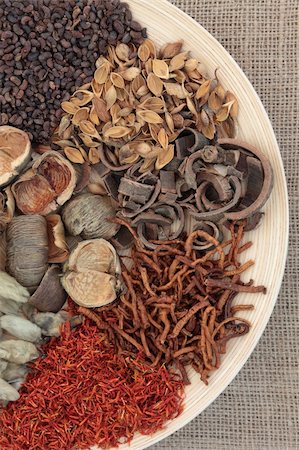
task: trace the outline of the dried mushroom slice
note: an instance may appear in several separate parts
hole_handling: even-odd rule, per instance
[[[20,304],[26,304],[30,295],[28,291],[25,287],[21,286],[15,278],[11,276],[7,273],[3,271],[0,271],[0,284],[1,288],[0,293],[0,301],[1,307],[0,311],[7,314],[17,314],[17,312],[13,305]]]
[[[13,127],[4,125],[6,126],[0,126],[0,187],[7,185],[11,181],[15,178],[26,165],[29,162],[31,154],[31,147],[29,137],[25,132]]]
[[[45,153],[34,162],[33,166],[12,185],[12,190],[18,207],[23,214],[37,214],[46,215],[56,210],[59,206],[64,204],[72,195],[76,184],[76,174],[72,164],[61,155],[53,150]]]

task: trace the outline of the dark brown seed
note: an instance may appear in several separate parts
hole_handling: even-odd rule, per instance
[[[138,44],[146,37],[146,33],[139,23],[133,20],[131,11],[127,5],[116,0],[45,0],[3,0],[4,7],[0,7],[0,23],[5,25],[0,32],[0,102],[1,109],[0,124],[12,123],[31,133],[36,142],[47,143],[58,124],[62,113],[60,106],[61,101],[69,99],[70,94],[83,83],[91,81],[95,66],[95,62],[101,53],[106,53],[108,44],[115,44],[119,41]]]

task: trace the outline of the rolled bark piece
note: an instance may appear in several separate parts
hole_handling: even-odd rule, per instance
[[[262,166],[263,172],[263,181],[259,195],[256,198],[251,204],[246,206],[241,204],[240,207],[241,211],[230,212],[226,212],[225,215],[226,219],[231,220],[241,220],[251,216],[258,212],[265,204],[269,198],[273,187],[273,171],[270,163],[266,156],[258,149],[252,145],[246,143],[237,139],[223,138],[218,140],[218,144],[224,148],[235,149],[242,149],[250,153],[256,157],[260,162]]]

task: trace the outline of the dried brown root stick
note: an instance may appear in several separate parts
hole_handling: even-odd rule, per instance
[[[141,276],[143,284],[148,293],[152,296],[155,296],[156,294],[152,289],[150,286],[148,277],[146,268],[140,266],[139,269]]]
[[[251,323],[247,320],[242,318],[233,316],[226,319],[219,324],[214,331],[212,336],[214,340],[215,337],[222,327],[228,323],[236,321],[246,324],[249,327],[251,327]]]
[[[82,314],[83,315],[94,322],[97,326],[100,329],[104,330],[108,330],[110,327],[110,326],[99,318],[96,313],[87,308],[80,306],[78,309],[78,313]]]
[[[129,342],[140,351],[144,351],[143,347],[133,338],[123,330],[122,330],[115,324],[111,323],[111,327],[114,330],[121,336],[126,340]]]
[[[242,285],[236,284],[231,281],[224,280],[220,279],[214,279],[210,278],[205,281],[205,285],[208,287],[215,287],[227,289],[238,292],[261,293],[259,292],[266,294],[266,288],[263,286]]]
[[[253,265],[254,265],[254,261],[253,260],[249,260],[241,266],[240,265],[237,269],[225,271],[223,275],[224,276],[230,277],[235,275],[240,274],[247,270],[247,269]]]
[[[181,331],[191,318],[194,315],[201,309],[202,309],[209,305],[209,303],[207,300],[208,297],[206,297],[203,302],[200,302],[191,307],[184,317],[180,320],[179,321],[174,328],[170,336],[172,338],[177,338]]]
[[[190,257],[191,254],[193,249],[193,242],[196,238],[201,237],[203,238],[214,245],[220,256],[219,263],[220,268],[224,268],[225,255],[221,245],[220,244],[214,237],[210,236],[207,232],[201,230],[197,230],[192,233],[189,236],[186,241],[185,245],[186,257]]]
[[[162,309],[160,312],[160,318],[162,322],[163,322],[165,326],[162,334],[160,337],[160,341],[162,345],[164,344],[170,330],[171,325],[169,320],[168,317],[168,312],[166,309]]]
[[[254,309],[254,305],[250,304],[246,305],[236,305],[231,307],[231,313],[234,314],[239,311],[252,310]]]

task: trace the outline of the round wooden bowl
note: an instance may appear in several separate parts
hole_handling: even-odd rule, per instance
[[[207,386],[200,381],[199,375],[190,371],[191,384],[186,390],[185,409],[181,416],[169,423],[165,429],[151,436],[136,435],[130,446],[126,445],[121,446],[122,449],[140,450],[154,444],[178,430],[194,418],[216,399],[234,378],[245,363],[259,340],[267,324],[279,293],[285,266],[288,238],[288,204],[286,182],[280,153],[270,121],[260,100],[249,81],[238,65],[223,47],[202,27],[191,18],[165,0],[126,0],[133,12],[135,19],[147,27],[149,35],[158,45],[183,39],[186,48],[205,65],[210,76],[219,68],[217,74],[223,86],[235,94],[239,102],[240,107],[237,138],[262,150],[271,162],[274,174],[274,187],[270,199],[263,208],[265,215],[261,226],[256,230],[247,234],[248,239],[254,242],[253,247],[246,252],[246,259],[255,259],[255,264],[244,276],[245,282],[252,278],[257,285],[262,284],[267,287],[267,294],[242,294],[238,296],[242,303],[254,303],[255,310],[242,312],[242,316],[252,322],[252,328],[246,336],[231,340],[227,352],[223,357],[220,369],[213,373]]]

